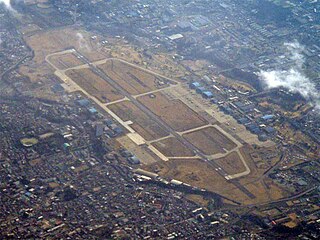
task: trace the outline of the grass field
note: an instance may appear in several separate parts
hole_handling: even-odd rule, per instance
[[[111,110],[116,114],[124,121],[130,120],[134,123],[130,126],[144,138],[148,141],[149,141],[167,136],[169,133],[155,122],[153,121],[142,111],[131,102],[129,101],[124,101],[117,103],[107,106]]]
[[[223,134],[217,129],[213,127],[208,127],[196,131],[187,133],[182,136],[186,139],[206,155],[211,155],[219,153],[225,153],[225,149],[229,151],[236,147],[237,145]]]
[[[27,147],[30,147],[38,143],[38,139],[34,138],[24,138],[20,140],[21,144]]]
[[[66,73],[68,77],[69,77],[81,87],[85,89],[90,95],[94,96],[104,103],[113,101],[118,100],[123,98],[123,96],[115,89],[108,83],[100,77],[94,73],[91,69],[87,68],[81,68],[83,69],[69,70]]]
[[[171,100],[163,94],[159,92],[153,94],[142,96],[137,99],[148,108],[171,127],[176,131],[184,131],[206,125],[208,122],[202,117],[197,113],[190,108],[180,100]]]

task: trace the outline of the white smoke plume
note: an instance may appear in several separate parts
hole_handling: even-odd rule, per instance
[[[78,44],[80,49],[84,49],[88,51],[91,51],[91,49],[87,41],[81,33],[77,33],[76,35],[78,39]]]
[[[0,5],[3,4],[11,13],[15,15],[19,13],[12,7],[11,2],[13,0],[0,0]],[[16,3],[22,2],[24,0],[15,0]]]
[[[8,9],[13,10],[13,9],[10,2],[12,1],[10,0],[0,0],[0,4],[4,4]]]
[[[303,97],[314,104],[317,109],[320,109],[320,94],[319,94],[315,84],[307,77],[305,75],[302,68],[305,61],[303,53],[304,47],[296,41],[295,42],[289,43],[284,44],[288,51],[291,62],[291,67],[286,70],[279,70],[281,69],[273,70],[269,70],[265,71],[261,70],[259,73],[260,80],[269,88],[273,88],[282,87],[287,89],[292,92],[296,93],[300,93]]]

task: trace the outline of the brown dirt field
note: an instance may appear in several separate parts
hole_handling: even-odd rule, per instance
[[[138,100],[148,108],[159,117],[176,131],[184,131],[206,125],[208,122],[202,117],[197,113],[190,108],[180,100],[171,100],[163,94],[159,92],[152,94],[155,97],[149,97],[152,95],[146,95],[138,98]]]
[[[271,200],[269,194],[267,190],[261,182],[254,182],[244,186],[250,191],[250,192],[256,196],[256,197],[253,201],[256,202],[266,202]],[[252,200],[248,200],[244,201],[246,204],[250,204],[252,201]]]
[[[33,35],[29,36],[25,36],[24,39],[27,43],[34,51],[35,57],[34,55],[33,61],[30,61],[23,65],[19,68],[19,72],[26,75],[30,78],[32,82],[43,80],[46,75],[52,73],[52,69],[50,65],[45,61],[45,57],[50,54],[62,51],[68,48],[75,48],[79,52],[92,61],[100,60],[104,58],[108,57],[102,50],[100,45],[98,43],[99,39],[94,41],[89,37],[93,36],[90,33],[74,27],[67,27],[43,32],[38,32]],[[83,41],[80,41],[78,33],[81,33],[83,37]],[[51,81],[48,78],[47,81]]]
[[[240,202],[250,200],[250,199],[232,184],[228,182],[214,170],[214,168],[199,159],[180,159],[178,160],[171,160],[166,162],[162,161],[158,162],[155,164],[145,167],[146,170],[152,171],[156,171],[159,175],[168,179],[176,179],[194,186],[212,191]]]
[[[41,30],[41,29],[38,25],[29,23],[30,24],[22,25],[24,26],[19,26],[19,31],[24,35],[30,34],[30,33]]]
[[[271,199],[278,199],[283,197],[282,191],[276,186],[272,184],[268,190],[261,182],[255,182],[245,185],[246,188],[253,193],[256,197],[255,199],[251,199],[231,183],[227,181],[215,171],[213,167],[198,159],[180,159],[178,160],[171,160],[166,162],[160,161],[154,164],[145,167],[146,170],[156,172],[161,176],[170,179],[176,179],[194,186],[206,189],[217,193],[245,204],[250,204],[262,202],[265,202]]]
[[[124,121],[132,120],[133,124],[131,126],[134,130],[138,132],[144,138],[148,141],[164,137],[169,135],[169,134],[165,129],[161,128],[158,124],[153,121],[142,111],[131,102],[129,101],[121,101],[123,102],[116,103],[108,106],[108,108],[114,112],[116,114]]]
[[[278,199],[282,198],[289,195],[290,194],[289,191],[286,191],[279,186],[274,183],[271,178],[265,178],[264,181],[268,188],[270,196],[270,198],[275,200]]]
[[[260,151],[255,149],[248,145],[244,145],[240,150],[241,153],[249,167],[252,172],[247,176],[239,179],[239,182],[247,188],[251,192],[256,196],[256,199],[250,200],[248,199],[243,201],[245,204],[249,204],[253,203],[264,202],[270,200],[274,200],[279,199],[288,195],[285,191],[275,184],[273,182],[270,178],[266,177],[265,176],[264,180],[266,184],[262,184],[263,179],[259,180],[259,176],[260,178],[266,169],[261,169],[257,168],[253,160],[249,154],[253,152],[258,152]]]
[[[269,187],[268,189],[262,181],[258,181],[256,182],[255,182],[245,185],[246,188],[256,196],[256,198],[252,200],[245,200],[244,203],[247,204],[255,203],[264,202],[275,200],[285,197],[286,195],[281,188],[273,184],[269,185]]]
[[[68,53],[66,54],[58,55],[54,55],[49,58],[49,61],[54,65],[61,70],[62,70],[74,67],[85,64],[73,54],[72,53]]]
[[[163,78],[159,77],[145,71],[139,68],[130,65],[120,61],[114,60],[109,60],[104,64],[97,66],[107,75],[116,82],[124,89],[129,93],[133,95],[144,93],[169,86],[169,85],[175,83]]]
[[[98,40],[94,41],[90,39],[91,34],[82,30],[71,27],[67,27],[67,28],[48,31],[44,32],[40,32],[26,38],[26,40],[30,47],[35,50],[35,58],[34,58],[36,62],[43,62],[45,58],[48,54],[57,52],[69,48],[74,48],[80,52],[93,61],[98,60],[105,58],[105,57],[101,52],[97,44]],[[83,38],[79,37],[79,32]]]
[[[185,139],[186,139],[205,154],[207,155],[211,155],[219,153],[225,153],[224,148],[229,151],[236,147],[236,144],[220,132],[220,131],[213,127],[208,127],[192,132],[183,135]]]
[[[232,152],[225,157],[215,160],[214,161],[224,170],[229,174],[234,174],[238,173],[243,172],[246,170],[237,152]]]
[[[253,167],[254,164],[252,159],[248,159],[247,162],[252,172],[253,173],[238,180],[243,185],[257,197],[253,199],[251,199],[231,183],[227,181],[215,171],[213,167],[198,159],[193,160],[189,159],[180,159],[178,160],[169,160],[168,162],[160,161],[152,165],[146,166],[146,169],[150,171],[156,172],[161,176],[168,178],[173,178],[197,187],[204,188],[235,200],[245,204],[249,204],[260,203],[281,198],[287,196],[288,193],[273,183],[271,179],[266,177],[265,176],[264,181],[258,179],[261,175],[260,171]],[[245,158],[247,157],[245,153],[255,150],[245,145],[241,150]]]
[[[165,139],[151,144],[155,147],[162,153],[167,157],[191,157],[196,155],[182,143],[177,139],[173,137],[172,137]]]
[[[178,160],[171,160],[167,162],[160,162],[156,163],[156,167],[159,175],[169,179],[176,179],[192,185],[192,186],[196,186],[207,189],[217,191],[218,189],[222,189],[227,185],[229,185],[227,181],[214,170],[211,166],[204,162],[199,159],[180,159]],[[147,170],[153,170],[154,166],[150,166]]]
[[[93,70],[86,68],[82,68],[84,69],[71,70],[67,70],[66,74],[81,87],[85,89],[89,94],[94,96],[104,103],[121,99],[124,97],[115,89],[108,83],[93,72],[91,71]]]

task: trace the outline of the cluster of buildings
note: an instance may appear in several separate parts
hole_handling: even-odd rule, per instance
[[[188,85],[191,89],[195,89],[196,93],[201,94],[203,98],[207,99],[213,104],[218,104],[221,111],[228,115],[232,116],[236,119],[238,123],[243,125],[252,133],[258,135],[260,141],[265,141],[271,138],[275,137],[277,135],[277,131],[274,126],[273,126],[277,119],[277,115],[267,110],[262,109],[256,102],[250,100],[250,96],[249,92],[244,92],[238,91],[230,87],[224,86],[211,79],[206,75],[205,78],[199,81],[192,82]]]
[[[76,101],[79,106],[83,107],[87,110],[90,115],[94,115],[99,116],[97,121],[89,121],[88,123],[95,131],[95,135],[96,137],[100,137],[103,135],[105,135],[111,138],[117,137],[123,134],[124,132],[122,128],[117,124],[116,124],[114,120],[110,118],[104,118],[103,116],[96,108],[91,102],[91,101],[87,99],[80,96],[78,97],[81,98]]]
[[[318,187],[320,183],[320,174],[318,173],[319,163],[315,161],[311,162],[303,161],[301,163],[289,168],[284,168],[278,169],[269,175],[275,182],[289,190],[293,193],[297,193],[302,192],[310,188],[310,186],[314,186],[314,189]],[[291,157],[295,157],[292,154]]]
[[[251,234],[245,227],[235,226],[231,221],[238,215],[228,210],[218,210],[211,213],[185,197],[186,188],[181,188],[183,183],[172,179],[173,187],[164,187],[149,181],[140,181],[141,176],[150,174],[140,170],[133,171],[128,158],[135,162],[134,156],[124,149],[118,151],[113,145],[113,139],[106,135],[96,136],[96,130],[88,123],[100,121],[99,115],[88,112],[87,106],[79,105],[79,96],[70,97],[66,104],[44,102],[35,98],[17,97],[1,99],[0,132],[0,181],[0,200],[0,238],[64,238],[83,239],[110,238],[165,239],[185,238],[202,239],[207,236],[216,237],[232,235],[247,236]],[[28,144],[22,144],[21,139],[27,139]]]
[[[176,61],[204,59],[210,63],[210,71],[215,75],[220,74],[249,83],[256,89],[261,90],[262,86],[255,73],[261,70],[280,69],[288,69],[292,64],[292,59],[284,43],[294,41],[303,42],[304,68],[313,76],[312,80],[319,89],[319,62],[320,47],[316,37],[320,32],[315,26],[318,20],[319,1],[315,1],[299,3],[295,1],[277,2],[266,0],[262,1],[246,1],[238,2],[230,0],[224,2],[207,0],[181,2],[175,1],[157,3],[152,0],[136,1],[129,7],[125,1],[118,1],[116,5],[105,1],[79,2],[77,12],[82,14],[78,19],[83,21],[92,29],[118,36],[122,36],[133,41],[152,56],[152,52],[176,52]],[[246,94],[235,93],[228,91],[223,91],[215,84],[209,87],[202,84],[200,87],[192,86],[200,94],[216,103],[224,101],[221,108],[224,112],[233,116],[251,132],[258,135],[260,140],[264,141],[278,135],[273,123],[280,117],[275,113],[257,106],[253,98],[246,98]],[[67,11],[74,8],[73,2],[57,0],[52,4],[59,7],[59,11]],[[319,139],[314,132],[317,128],[309,126],[305,132],[314,139]],[[229,101],[215,97],[222,93]],[[273,115],[272,119],[260,118],[266,116]],[[307,124],[296,124],[300,129]],[[91,14],[93,9],[96,14]]]
[[[175,59],[205,59],[212,63],[212,70],[249,83],[258,89],[262,87],[255,73],[262,69],[285,68],[291,64],[290,59],[278,57],[288,55],[287,49],[282,43],[296,40],[304,44],[304,54],[306,58],[305,66],[310,72],[318,73],[320,69],[319,60],[320,45],[317,38],[319,31],[315,24],[319,21],[319,1],[313,1],[279,1],[264,0],[260,1],[242,1],[228,0],[223,2],[216,0],[178,1],[180,0],[158,2],[151,0],[137,1],[129,6],[125,1],[119,1],[115,4],[108,1],[79,1],[75,12],[75,5],[72,1],[56,0],[52,4],[61,12],[69,12],[72,19],[76,11],[79,20],[83,20],[89,28],[119,36],[123,36],[138,43],[149,52],[166,51],[175,51],[179,57]],[[316,77],[311,80],[316,83],[320,80]]]
[[[271,206],[264,206],[260,207],[260,219],[255,216],[250,216],[252,223],[257,224],[258,220],[261,229],[266,229],[272,225],[275,231],[264,230],[260,236],[267,238],[281,238],[283,232],[286,232],[285,236],[290,239],[291,238],[306,239],[315,238],[319,238],[319,232],[317,228],[319,224],[319,202],[317,197],[311,195],[319,193],[319,189],[315,189],[312,193],[298,199],[281,202],[275,204]],[[301,227],[297,228],[298,224]]]
[[[25,81],[14,72],[9,77],[9,82],[18,94],[13,96],[0,96],[0,238],[6,238],[117,239],[121,238],[146,239],[216,239],[220,238],[245,239],[269,239],[277,235],[290,237],[290,229],[295,229],[293,234],[301,239],[309,237],[319,239],[320,206],[319,201],[319,162],[309,162],[305,155],[301,155],[300,163],[288,168],[291,160],[299,156],[295,151],[287,155],[288,164],[274,170],[270,175],[274,182],[292,193],[292,199],[275,201],[265,205],[252,205],[247,208],[236,204],[226,205],[221,209],[220,195],[202,189],[198,189],[175,179],[164,179],[153,173],[134,168],[140,164],[140,160],[128,150],[116,148],[115,138],[122,135],[125,131],[109,116],[105,115],[90,101],[77,94],[65,94],[59,83],[51,89],[63,99],[62,103],[27,96],[30,90]],[[288,9],[281,15],[278,8],[271,13],[273,20],[261,17],[270,7],[271,1],[244,1],[226,0],[166,1],[140,0],[128,5],[127,1],[79,1],[55,0],[50,3],[64,16],[70,15],[73,21],[82,20],[89,29],[117,35],[123,35],[149,51],[175,51],[181,59],[205,59],[212,63],[211,68],[216,74],[225,69],[240,69],[236,75],[259,89],[259,85],[250,73],[258,69],[280,66],[274,57],[285,53],[281,43],[296,38],[305,43],[306,62],[310,71],[319,72],[319,56],[320,48],[316,38],[319,28],[312,27],[318,20],[318,1],[308,1],[307,5],[292,1],[279,1]],[[280,113],[260,106],[250,92],[243,92],[219,83],[205,75],[203,79],[190,82],[190,87],[208,101],[219,106],[222,111],[232,116],[263,141],[269,138],[282,140],[277,131],[278,121],[285,119]],[[1,4],[0,9],[0,72],[4,73],[27,57],[29,52],[11,22],[7,12]],[[311,112],[305,116],[290,121],[291,125],[306,132],[314,141],[319,141],[319,119],[317,113]],[[210,201],[208,208],[201,207],[187,198],[188,194],[197,194]],[[280,65],[287,66],[290,62],[282,61]],[[232,70],[224,73],[233,76]],[[265,158],[273,158],[266,153]]]
[[[253,218],[242,215],[233,210],[234,207],[218,210],[219,196],[201,189],[196,189],[187,184],[174,179],[167,180],[161,178],[156,174],[141,170],[134,170],[130,167],[137,163],[136,157],[124,149],[116,150],[111,143],[113,138],[104,133],[98,135],[96,125],[111,126],[114,120],[88,110],[95,105],[76,94],[75,96],[70,95],[67,104],[62,104],[18,96],[1,99],[0,133],[1,144],[0,159],[1,193],[0,216],[1,238],[54,238],[123,238],[130,237],[152,239],[167,239],[188,238],[199,239],[231,236],[237,239],[248,238],[264,239],[262,229],[268,229],[275,226],[274,222],[278,224],[290,222],[291,217],[285,213],[252,222]],[[185,198],[186,194],[199,194],[212,200],[212,210],[203,208]],[[314,201],[305,203],[310,207],[310,212],[304,214],[310,225],[318,220]],[[23,145],[21,139],[37,139],[33,144]],[[314,170],[308,176],[316,177],[318,173]],[[309,181],[306,184],[317,184],[304,178],[299,180]],[[252,234],[253,229],[259,229],[259,234]],[[261,229],[261,221],[265,221],[265,226]],[[298,174],[293,172],[291,180]],[[100,155],[102,147],[104,153]],[[307,176],[305,172],[301,176]],[[281,180],[275,179],[281,184]]]
[[[290,121],[292,126],[296,129],[300,129],[306,133],[307,135],[311,137],[313,141],[314,141],[318,144],[320,144],[320,123],[319,112],[317,111],[314,111],[310,112],[304,116],[299,117],[301,118],[295,119]]]
[[[128,150],[114,148],[112,137],[104,129],[114,123],[112,118],[87,110],[95,106],[79,94],[68,95],[68,101],[62,104],[33,98],[15,96],[1,99],[0,134],[1,139],[0,160],[1,192],[0,217],[1,237],[6,238],[26,237],[31,238],[84,238],[88,239],[105,238],[123,238],[130,237],[152,239],[171,239],[186,238],[201,239],[209,237],[214,239],[229,236],[236,239],[249,238],[264,239],[264,235],[268,233],[269,229],[292,221],[290,211],[282,211],[277,215],[264,217],[243,215],[236,210],[238,204],[220,210],[221,196],[203,189],[198,189],[174,179],[165,179],[154,173],[132,168],[140,161]],[[274,181],[286,188],[296,187],[293,192],[302,192],[309,184],[317,186],[318,173],[316,163],[307,163],[300,167],[291,168],[289,172],[273,173]],[[317,204],[310,194],[310,199],[304,202],[297,197],[291,204],[307,204],[311,211],[301,213],[297,212],[300,221],[305,218],[310,226],[318,221]],[[208,208],[203,208],[185,197],[189,194],[196,194],[211,200]],[[97,125],[102,125],[103,133],[98,130]],[[274,206],[280,210],[282,202]],[[251,233],[255,229],[259,231],[255,234]],[[280,179],[286,174],[285,180]],[[20,140],[27,139],[27,143]],[[266,120],[272,117],[266,116]]]
[[[0,77],[9,69],[13,67],[21,61],[30,56],[30,51],[21,38],[20,33],[16,29],[16,28],[13,24],[12,16],[9,14],[3,4],[0,4],[0,62]]]

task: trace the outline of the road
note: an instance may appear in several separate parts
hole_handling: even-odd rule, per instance
[[[87,58],[80,54],[81,53],[76,52],[77,57],[86,63],[92,70],[96,74],[106,81],[122,95],[128,99],[134,104],[142,111],[151,119],[161,127],[165,129],[173,136],[186,146],[186,147],[190,149],[204,161],[209,165],[215,169],[217,173],[226,179],[229,174],[224,171],[219,165],[209,159],[200,151],[193,145],[185,139],[179,134],[170,126],[166,123],[150,110],[124,89],[116,82],[111,79],[101,70],[94,64],[91,63]],[[251,198],[255,198],[255,196],[242,185],[237,181],[232,180],[231,182],[239,189],[249,197]]]

